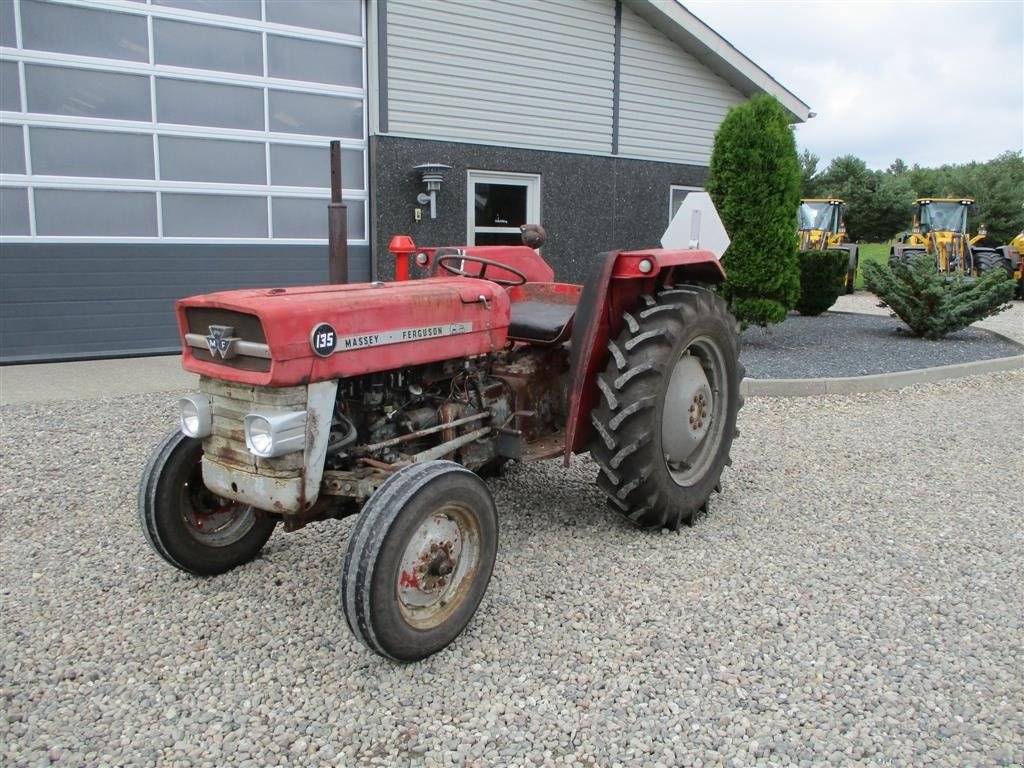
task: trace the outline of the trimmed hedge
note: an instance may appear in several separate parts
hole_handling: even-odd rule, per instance
[[[833,305],[838,297],[844,291],[850,255],[842,249],[799,251],[798,255],[801,293],[795,307],[802,315],[817,316]]]
[[[895,263],[891,266],[873,262],[865,263],[863,272],[866,287],[877,295],[917,336],[935,340],[965,327],[976,321],[998,313],[1007,308],[1015,289],[1015,280],[1001,269],[987,272],[977,279],[966,279],[960,274],[948,276],[936,270],[933,256],[921,253],[909,264]]]

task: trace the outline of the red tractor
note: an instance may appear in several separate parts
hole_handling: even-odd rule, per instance
[[[358,513],[341,567],[340,598],[350,629],[370,650],[400,662],[420,659],[448,645],[470,621],[490,581],[499,532],[495,504],[480,475],[508,460],[529,462],[589,451],[599,467],[597,482],[613,508],[641,527],[676,529],[705,507],[728,461],[741,402],[738,327],[722,300],[706,288],[725,279],[716,254],[702,249],[618,251],[598,255],[583,286],[554,282],[554,272],[537,251],[524,245],[425,249],[397,237],[392,249],[427,271],[427,278],[389,282],[229,291],[184,299],[176,305],[185,369],[200,375],[199,391],[180,402],[180,424],[157,446],[142,477],[139,499],[141,526],[151,547],[173,566],[196,575],[216,575],[254,559],[279,523],[289,532],[314,521]]]

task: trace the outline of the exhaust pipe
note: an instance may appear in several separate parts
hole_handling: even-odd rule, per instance
[[[348,282],[347,231],[347,207],[342,198],[342,170],[340,141],[334,140],[330,142],[331,200],[328,209],[329,283],[334,284],[344,284]]]

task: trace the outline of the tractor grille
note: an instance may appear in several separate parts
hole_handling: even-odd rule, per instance
[[[213,406],[213,433],[204,439],[203,446],[206,457],[230,468],[274,478],[287,479],[300,477],[303,464],[303,455],[301,451],[274,458],[259,458],[250,453],[245,443],[244,428],[244,416],[257,411],[266,414],[305,410],[307,406],[307,390],[305,386],[281,388],[263,387],[227,382],[203,376],[200,380],[200,391],[208,397]]]
[[[190,307],[185,310],[188,329],[185,340],[197,360],[215,363],[242,370],[257,372],[266,372],[270,370],[271,364],[269,349],[261,322],[257,316],[231,310],[207,307]],[[229,336],[236,339],[232,344],[227,356],[212,354],[207,339],[213,332],[213,328],[219,327],[230,329]]]

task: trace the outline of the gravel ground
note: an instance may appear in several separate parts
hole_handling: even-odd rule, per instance
[[[589,460],[516,467],[490,485],[501,510],[502,541],[494,578],[477,617],[454,646],[418,665],[397,666],[370,655],[349,636],[334,593],[351,519],[272,537],[262,558],[221,578],[202,580],[179,574],[150,552],[135,524],[135,482],[149,449],[172,420],[172,394],[3,408],[0,550],[0,762],[4,765],[584,765],[1019,765],[1024,762],[1024,483],[1013,457],[1020,454],[1019,408],[1024,372],[1009,372],[867,395],[750,400],[741,414],[742,436],[710,514],[679,534],[636,532],[603,507]]]
[[[752,326],[742,333],[741,359],[747,370],[747,376],[755,379],[845,377],[911,370],[1023,354],[1024,350],[1020,345],[981,328],[969,327],[935,341],[914,337],[902,322],[887,316],[833,312],[829,311],[815,318],[792,314],[782,323],[765,328]]]

